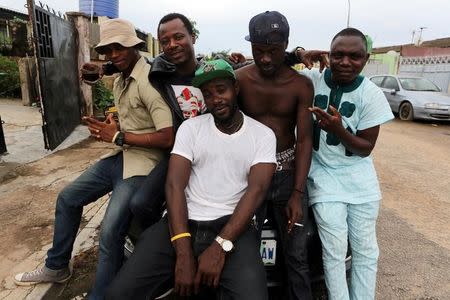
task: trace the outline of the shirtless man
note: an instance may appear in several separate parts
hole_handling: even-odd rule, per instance
[[[257,216],[258,226],[260,230],[268,208],[272,210],[272,215],[281,238],[283,254],[285,258],[287,285],[288,289],[284,298],[293,299],[312,299],[306,249],[306,229],[300,224],[307,213],[307,201],[305,197],[306,180],[311,162],[312,144],[312,116],[308,109],[312,104],[314,91],[310,80],[299,74],[284,63],[286,49],[288,44],[289,26],[285,17],[277,11],[263,12],[250,20],[249,27],[250,34],[245,38],[252,43],[252,52],[255,63],[237,70],[236,74],[241,87],[240,96],[240,106],[243,112],[271,128],[275,133],[277,140],[277,171],[273,178],[264,203]]]

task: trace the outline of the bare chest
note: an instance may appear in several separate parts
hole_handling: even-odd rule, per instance
[[[260,87],[255,87],[251,88],[242,88],[240,95],[242,110],[247,114],[255,118],[259,116],[274,117],[276,118],[281,117],[288,117],[296,113],[297,105],[299,100],[296,94],[293,93],[288,90],[283,90],[282,88]]]

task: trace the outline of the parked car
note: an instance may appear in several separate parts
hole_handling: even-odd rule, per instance
[[[382,89],[394,113],[398,113],[399,119],[409,121],[415,119],[442,120],[450,121],[450,95],[442,92],[440,88],[431,81],[422,77],[417,77],[397,75],[378,75],[368,78]]]

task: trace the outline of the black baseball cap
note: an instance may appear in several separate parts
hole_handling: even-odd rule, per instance
[[[285,42],[288,42],[289,32],[289,25],[285,16],[280,13],[276,11],[266,11],[255,16],[250,20],[249,25],[249,35],[244,38],[252,43],[265,44],[277,44]]]

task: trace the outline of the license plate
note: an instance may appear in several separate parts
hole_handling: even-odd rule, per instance
[[[276,251],[277,241],[272,239],[265,239],[261,241],[261,243],[260,252],[263,263],[266,266],[271,266],[275,265],[276,259]]]

